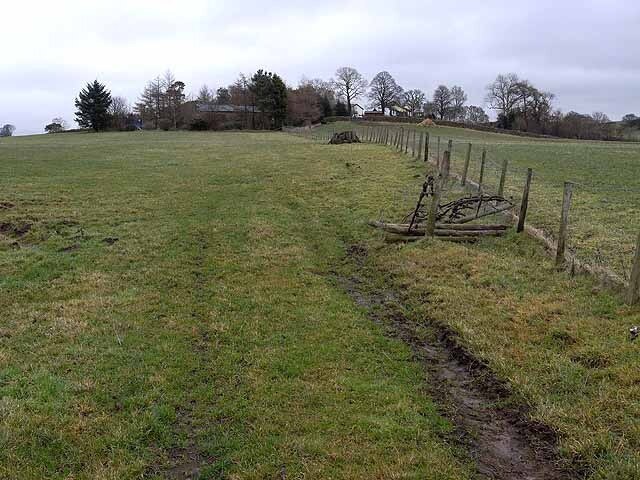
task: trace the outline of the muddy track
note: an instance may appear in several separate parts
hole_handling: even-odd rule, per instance
[[[167,453],[171,466],[162,472],[162,476],[167,479],[181,480],[198,478],[202,469],[207,465],[213,462],[213,458],[209,458],[198,448],[196,436],[196,428],[193,423],[192,415],[196,405],[192,399],[186,407],[178,410],[177,415],[175,429],[187,438],[183,445],[170,448]],[[195,253],[190,262],[191,271],[193,278],[193,287],[194,307],[191,313],[192,318],[197,319],[204,323],[203,313],[207,307],[206,299],[203,288],[207,279],[203,273],[206,254],[209,244],[205,234],[197,229],[192,235],[197,248]],[[208,336],[206,332],[202,332],[199,339],[194,343],[194,350],[199,352],[198,359],[202,358],[208,349]]]
[[[441,413],[455,424],[456,441],[468,451],[482,477],[500,480],[552,480],[573,478],[564,468],[557,452],[555,435],[549,428],[529,422],[524,407],[507,406],[510,396],[507,386],[494,375],[486,365],[476,359],[463,348],[456,335],[446,327],[426,319],[420,322],[422,328],[426,325],[432,334],[426,339],[416,333],[416,323],[404,312],[402,299],[395,292],[374,287],[362,272],[367,253],[366,249],[360,246],[354,246],[349,249],[348,263],[355,267],[356,275],[347,278],[337,275],[337,281],[346,290],[356,303],[366,309],[373,320],[383,325],[390,335],[400,338],[411,347],[415,356],[425,367],[430,381],[426,391],[439,405]]]

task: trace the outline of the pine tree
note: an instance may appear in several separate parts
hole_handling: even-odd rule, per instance
[[[104,85],[95,80],[79,92],[79,97],[75,101],[75,105],[78,110],[76,113],[76,121],[81,127],[88,128],[98,131],[106,129],[109,124],[109,115],[108,111],[112,101],[110,93]]]
[[[269,72],[265,72],[259,69],[252,78],[250,89],[255,96],[256,106],[265,114],[269,114],[272,128],[281,128],[287,115],[287,89],[282,79],[276,74]]]

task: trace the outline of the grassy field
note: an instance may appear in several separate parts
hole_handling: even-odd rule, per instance
[[[529,405],[531,417],[558,431],[562,455],[589,479],[627,479],[640,478],[640,380],[638,343],[628,342],[628,327],[640,322],[640,314],[586,278],[571,278],[554,270],[537,243],[516,235],[470,247],[427,242],[409,246],[387,246],[364,223],[383,209],[389,218],[411,209],[425,165],[376,145],[327,146],[283,133],[161,133],[77,134],[6,139],[0,147],[0,478],[53,479],[181,478],[200,469],[200,478],[385,478],[475,479],[475,467],[463,448],[450,441],[451,425],[424,390],[430,379],[404,342],[387,336],[343,290],[334,274],[362,275],[399,293],[417,329],[429,319],[452,327],[471,350],[511,385],[514,403]],[[370,251],[362,273],[346,259],[353,243]]]
[[[284,134],[139,133],[133,134],[76,134],[9,139],[0,143],[0,226],[0,479],[71,479],[176,478],[205,464],[200,478],[285,478],[383,478],[470,479],[472,470],[465,458],[440,438],[451,429],[423,392],[424,372],[411,360],[410,348],[385,336],[334,282],[331,272],[342,260],[346,246],[368,233],[362,221],[388,195],[381,182],[390,187],[405,182],[414,171],[388,151],[372,146],[330,150]]]
[[[454,152],[452,158],[452,170],[458,173],[462,172],[469,142],[473,144],[469,178],[478,181],[482,149],[487,149],[487,163],[483,183],[489,191],[497,192],[503,161],[509,162],[505,193],[516,201],[520,201],[527,168],[532,168],[534,172],[528,217],[531,224],[543,230],[552,238],[558,235],[564,181],[575,182],[572,206],[570,214],[570,236],[569,247],[582,259],[592,264],[607,267],[623,277],[628,277],[632,255],[640,228],[640,143],[595,142],[529,138],[448,127],[431,127],[427,129],[405,124],[405,128],[430,132],[430,151],[434,156],[437,151],[437,137],[441,138],[441,152],[445,150],[448,139],[454,140]],[[347,128],[344,124],[324,128]],[[396,124],[387,124],[395,129],[400,127]]]

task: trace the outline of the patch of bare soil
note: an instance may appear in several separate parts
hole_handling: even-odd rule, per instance
[[[186,412],[178,412],[178,423],[187,435],[187,441],[185,446],[177,447],[172,447],[168,452],[169,460],[172,466],[164,471],[164,477],[173,480],[192,480],[198,479],[203,466],[212,460],[204,457],[196,446],[195,434],[190,415]]]
[[[176,431],[187,438],[183,445],[170,448],[167,452],[170,467],[163,469],[161,473],[162,477],[172,480],[194,480],[199,478],[201,472],[205,467],[214,463],[215,459],[204,454],[198,445],[196,436],[198,431],[193,421],[192,412],[196,405],[194,401],[190,401],[189,407],[178,412],[175,427]],[[193,234],[193,238],[197,245],[196,255],[189,262],[194,285],[193,293],[194,297],[194,308],[191,313],[192,318],[199,318],[203,323],[207,323],[202,313],[208,308],[206,296],[203,288],[207,279],[204,271],[206,251],[209,247],[208,240],[203,232],[196,230]],[[211,348],[210,338],[207,332],[203,330],[194,341],[194,349],[203,354]],[[105,243],[112,244],[119,240],[113,237],[111,242],[104,238]],[[201,368],[195,364],[194,369]],[[199,355],[199,359],[205,355]]]
[[[28,222],[24,221],[17,221],[15,222],[0,222],[0,233],[4,235],[16,238],[20,238],[27,234],[31,230],[32,224]]]
[[[365,273],[350,278],[338,277],[338,281],[358,305],[367,309],[372,319],[382,324],[390,334],[401,339],[411,346],[415,356],[425,367],[429,379],[428,392],[440,406],[441,413],[452,421],[456,428],[457,439],[465,448],[475,462],[479,473],[488,478],[500,480],[555,480],[572,478],[563,467],[556,446],[556,437],[550,428],[528,421],[525,407],[507,406],[510,399],[508,386],[499,380],[486,365],[473,357],[461,344],[458,337],[445,326],[426,319],[421,323],[421,327],[427,326],[434,334],[427,339],[417,333],[417,324],[404,313],[400,296],[393,291],[376,289],[366,278]],[[366,248],[355,245],[348,250],[349,262],[359,270],[363,267],[367,254]]]

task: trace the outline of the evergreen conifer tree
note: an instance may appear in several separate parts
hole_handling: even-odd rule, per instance
[[[78,110],[76,113],[76,121],[81,127],[88,128],[98,131],[106,129],[109,124],[109,115],[108,111],[112,101],[110,93],[104,85],[95,80],[89,83],[79,94],[79,96],[75,101],[75,105]]]

